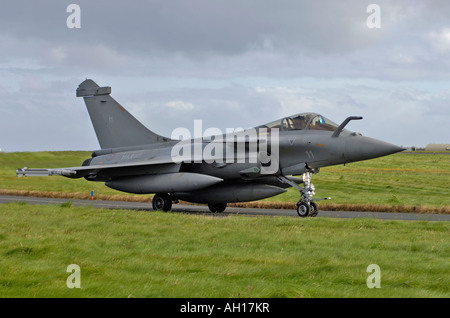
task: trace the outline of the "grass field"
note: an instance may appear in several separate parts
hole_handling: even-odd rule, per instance
[[[344,166],[336,166],[323,168],[313,179],[316,189],[316,197],[332,197],[332,202],[340,205],[344,208],[349,205],[356,205],[372,207],[376,210],[377,206],[386,206],[390,207],[405,206],[413,208],[426,207],[450,207],[450,155],[440,154],[396,154],[371,160],[354,163]],[[292,189],[286,193],[272,199],[280,199],[288,201],[295,201],[297,193]],[[444,210],[450,213],[449,209]]]
[[[443,213],[450,213],[450,154],[405,154],[401,153],[371,160],[351,164],[322,168],[319,174],[313,175],[313,182],[316,188],[316,197],[332,197],[332,201],[320,202],[321,209],[347,210],[403,211]],[[0,153],[0,192],[34,191],[49,196],[60,194],[89,198],[93,189],[97,198],[116,198],[134,200],[150,200],[151,196],[139,196],[127,194],[113,190],[98,182],[89,182],[84,179],[69,179],[61,177],[40,177],[16,178],[15,169],[26,166],[31,168],[79,166],[85,159],[90,157],[90,152],[60,151],[62,152],[12,153]],[[299,198],[298,190],[291,188],[287,193],[261,201],[257,205],[263,206],[268,204],[291,208]]]
[[[282,217],[217,217],[170,213],[94,209],[89,207],[72,207],[70,203],[59,206],[41,206],[16,203],[0,205],[0,297],[446,297],[450,297],[449,237],[450,222],[411,222],[364,219],[338,219],[316,218],[306,219]],[[69,275],[66,271],[69,264],[80,265],[81,288],[68,289],[66,282]],[[370,274],[366,270],[371,263],[380,266],[381,288],[369,289],[365,283]]]

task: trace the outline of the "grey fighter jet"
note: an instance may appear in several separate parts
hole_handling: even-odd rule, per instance
[[[286,192],[290,186],[299,189],[300,199],[296,205],[299,217],[316,216],[318,212],[317,201],[330,198],[314,199],[315,189],[310,177],[322,167],[370,159],[395,153],[405,149],[343,129],[350,121],[363,119],[355,116],[349,117],[339,125],[316,113],[302,113],[283,118],[258,127],[208,136],[184,135],[187,129],[182,129],[172,134],[176,138],[170,138],[159,135],[146,128],[121,105],[112,98],[110,87],[99,87],[93,80],[87,79],[77,87],[76,96],[83,97],[101,148],[92,152],[92,157],[84,161],[80,167],[45,169],[17,169],[17,176],[42,176],[59,175],[70,178],[84,178],[89,181],[105,182],[106,186],[124,192],[140,194],[155,194],[152,201],[153,210],[171,211],[172,203],[179,200],[207,204],[211,212],[224,212],[228,203],[253,201],[274,196]]]

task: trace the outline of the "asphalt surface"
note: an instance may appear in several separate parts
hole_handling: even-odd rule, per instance
[[[153,211],[151,203],[128,202],[122,201],[88,200],[79,200],[35,197],[0,195],[0,203],[21,202],[28,202],[28,204],[55,205],[60,205],[67,202],[71,202],[75,206],[92,206],[97,208],[126,209],[146,211]],[[444,214],[396,213],[372,212],[336,211],[319,211],[318,217],[349,218],[369,218],[391,220],[406,220],[439,221],[450,221],[450,215]],[[285,216],[298,217],[295,210],[249,208],[228,207],[223,213],[215,215],[225,216],[232,215],[259,216]],[[186,213],[205,214],[212,215],[207,206],[186,205],[180,204],[174,204],[172,208],[172,213]]]

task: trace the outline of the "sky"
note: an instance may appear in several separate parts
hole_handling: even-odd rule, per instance
[[[152,131],[169,137],[175,128],[184,127],[193,131],[194,120],[202,120],[204,129],[214,126],[225,132],[227,128],[249,128],[300,112],[317,112],[339,124],[348,116],[363,116],[363,120],[350,122],[346,129],[401,146],[423,147],[430,143],[450,143],[450,2],[446,0],[405,0],[387,1],[339,0],[166,0],[162,1],[46,0],[35,1],[3,0],[0,15],[0,145],[1,151],[94,150],[100,148],[82,98],[75,98],[76,87],[87,78],[93,79],[99,86],[112,86],[112,97]],[[69,4],[77,4],[80,9],[79,19],[74,18],[74,11],[68,9]],[[79,22],[79,28],[70,28],[74,22]]]

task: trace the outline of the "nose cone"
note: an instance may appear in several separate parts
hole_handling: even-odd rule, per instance
[[[345,152],[345,156],[348,161],[357,161],[370,159],[379,157],[384,156],[395,153],[405,150],[404,148],[388,143],[375,139],[363,136],[349,136],[346,142]]]

